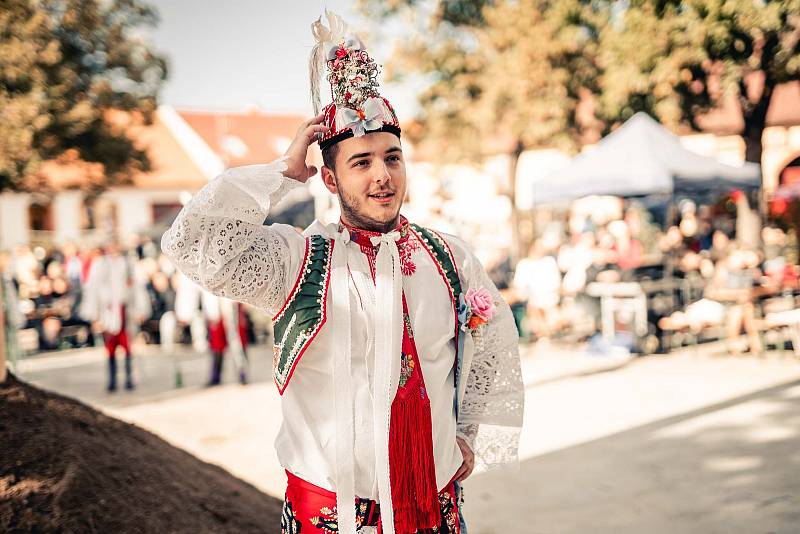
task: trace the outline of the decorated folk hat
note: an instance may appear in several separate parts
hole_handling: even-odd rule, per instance
[[[315,41],[310,60],[311,97],[315,115],[324,114],[324,123],[330,130],[319,139],[320,148],[324,149],[347,138],[358,137],[372,131],[384,131],[400,135],[400,129],[397,117],[389,101],[379,94],[378,67],[358,37],[350,33],[344,21],[336,14],[326,11],[327,28],[320,18],[311,26]],[[323,70],[327,70],[327,79],[331,87],[332,101],[321,110],[320,87]]]

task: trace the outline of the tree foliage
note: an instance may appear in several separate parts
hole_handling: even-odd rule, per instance
[[[573,147],[582,141],[586,125],[607,132],[639,111],[646,111],[673,128],[684,126],[700,129],[696,118],[734,96],[740,105],[748,161],[761,161],[761,138],[770,101],[777,84],[800,79],[800,0],[442,0],[427,2],[420,0],[360,0],[363,11],[379,20],[395,17],[410,21],[409,39],[397,49],[395,71],[422,75],[430,84],[419,96],[421,110],[419,135],[446,149],[438,153],[443,157],[480,154],[486,150],[488,141],[504,135],[526,148],[542,146]],[[580,103],[590,102],[593,120],[580,121]]]
[[[441,0],[421,21],[418,13],[425,13],[421,2],[395,0],[389,3],[362,1],[362,10],[379,19],[404,16],[416,25],[395,52],[392,71],[397,73],[422,75],[428,84],[419,95],[420,111],[418,137],[442,147],[436,154],[446,160],[474,159],[498,152],[510,153],[519,149],[557,146],[569,150],[575,148],[582,132],[577,113],[582,90],[593,87],[598,75],[593,59],[600,29],[607,18],[607,6],[577,0],[463,0]]]
[[[670,126],[688,125],[699,130],[697,119],[702,113],[722,105],[724,98],[735,97],[741,109],[747,160],[757,162],[761,159],[761,138],[766,122],[766,114],[775,88],[778,84],[800,79],[800,0],[631,0],[625,9],[620,11],[614,24],[607,26],[600,39],[598,63],[602,66],[597,109],[601,119],[611,123],[625,120],[638,110],[646,111]]]
[[[75,150],[83,161],[103,163],[108,184],[127,178],[133,170],[149,168],[146,154],[134,146],[121,130],[108,122],[106,112],[113,108],[142,112],[146,118],[155,110],[158,90],[166,75],[166,62],[149,47],[142,37],[141,29],[157,24],[157,15],[153,9],[135,0],[4,0],[0,16],[0,107],[2,114],[0,125],[0,189],[25,189],[25,178],[35,173],[43,161],[53,159],[69,150]]]

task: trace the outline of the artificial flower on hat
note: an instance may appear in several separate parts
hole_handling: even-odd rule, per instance
[[[350,32],[343,20],[336,14],[326,11],[327,26],[319,18],[312,26],[315,44],[312,50],[310,62],[311,98],[315,114],[324,113],[324,123],[330,130],[318,140],[322,149],[348,138],[361,136],[373,131],[386,131],[400,136],[400,129],[398,119],[389,101],[380,95],[378,79],[379,69],[359,38]],[[333,101],[321,109],[320,87],[322,74],[326,70]]]

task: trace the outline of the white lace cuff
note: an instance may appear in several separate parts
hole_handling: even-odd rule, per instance
[[[468,444],[470,448],[474,453],[475,447],[475,440],[478,433],[478,424],[467,424],[459,422],[457,426],[456,435],[457,437],[462,439]]]
[[[477,259],[469,252],[463,266],[462,275],[466,282],[463,290],[484,288],[490,292],[496,305],[495,314],[489,322],[473,331],[474,349],[459,410],[457,434],[467,440],[475,454],[476,465],[485,470],[506,465],[515,465],[518,461],[518,446],[523,418],[524,394],[518,345],[518,334],[511,311]]]

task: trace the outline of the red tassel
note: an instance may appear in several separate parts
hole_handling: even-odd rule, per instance
[[[432,428],[430,402],[418,377],[419,373],[415,372],[413,377],[403,390],[404,396],[399,392],[392,405],[390,427],[390,472],[396,534],[414,534],[418,531],[440,526],[440,512],[433,455]]]

